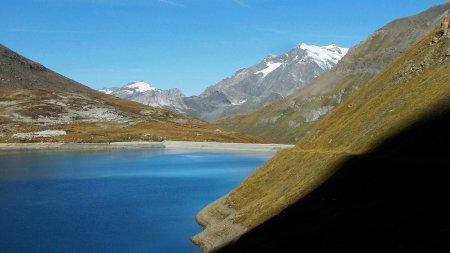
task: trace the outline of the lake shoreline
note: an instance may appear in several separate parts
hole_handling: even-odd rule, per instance
[[[56,150],[54,149],[63,150],[105,150],[128,149],[141,149],[158,148],[178,150],[201,151],[232,152],[240,151],[245,152],[273,152],[275,153],[281,150],[293,147],[295,145],[281,144],[260,144],[238,143],[201,142],[175,141],[164,141],[162,142],[122,142],[100,143],[0,143],[0,150]]]
[[[2,226],[0,230],[3,235],[0,245],[0,252],[13,252],[19,249],[23,252],[71,251],[78,252],[171,252],[200,253],[201,249],[188,240],[201,230],[194,218],[198,210],[231,190],[271,157],[265,153],[225,152],[202,152],[154,148],[152,149],[78,150],[42,149],[30,150],[0,151],[0,189]]]

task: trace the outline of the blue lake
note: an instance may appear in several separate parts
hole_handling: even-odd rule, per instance
[[[96,152],[38,151],[0,152],[0,252],[144,252],[148,253],[171,252],[202,252],[190,242],[190,237],[202,230],[193,219],[196,213],[207,204],[230,191],[257,168],[271,157],[267,155],[219,153],[201,153],[153,149],[149,150],[125,150]]]

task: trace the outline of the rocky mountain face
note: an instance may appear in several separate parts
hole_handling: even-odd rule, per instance
[[[153,88],[144,88],[140,90],[130,86],[137,84],[131,83],[121,88],[104,89],[100,90],[105,93],[139,102],[144,104],[166,108],[179,113],[189,115],[204,120],[211,121],[227,115],[235,114],[257,109],[273,101],[284,98],[305,85],[313,79],[332,68],[347,53],[348,49],[332,45],[322,47],[311,45],[302,44],[281,56],[270,55],[254,66],[237,71],[232,77],[227,78],[215,85],[208,87],[200,96],[185,97],[178,90],[174,89],[165,91]]]
[[[99,91],[109,95],[117,96],[118,97],[135,101],[146,105],[168,109],[177,113],[181,114],[185,114],[187,107],[183,100],[185,96],[179,89],[173,88],[175,89],[164,90],[158,89],[153,87],[149,84],[143,81],[137,81],[126,84],[125,86],[117,88],[108,88],[100,89]]]
[[[315,79],[307,85],[299,89],[291,95],[253,112],[245,114],[227,117],[216,122],[222,126],[230,129],[263,137],[273,142],[282,143],[295,143],[325,116],[391,63],[411,46],[418,42],[422,37],[428,33],[440,22],[443,12],[449,8],[450,2],[434,7],[417,15],[396,20],[374,32],[365,40],[349,50],[348,54],[332,69]]]
[[[446,200],[450,177],[447,143],[450,139],[450,57],[447,53],[450,43],[448,36],[443,36],[448,29],[448,25],[441,26],[438,22],[426,35],[420,38],[382,71],[361,85],[359,89],[322,119],[291,149],[282,151],[256,171],[231,192],[204,208],[195,218],[205,227],[204,231],[194,237],[193,241],[208,252],[289,252],[293,249],[304,252],[348,251],[355,252],[436,251],[449,251],[448,234],[450,205]],[[433,24],[435,19],[441,20],[443,11],[450,8],[450,3],[433,8],[425,13],[427,20],[412,18],[395,21],[387,28],[380,30],[360,47],[367,46],[369,51],[376,51],[382,40],[405,41],[408,33],[414,33],[418,28],[402,32],[400,28],[391,30],[396,24],[406,28],[412,24]],[[356,63],[358,67],[351,67],[356,71],[368,71],[380,67],[379,63]],[[372,54],[377,59],[386,60],[393,56]],[[334,71],[344,71],[350,68],[339,67]],[[383,52],[391,55],[392,49]],[[392,37],[395,30],[398,37]],[[377,34],[385,34],[381,39]]]
[[[302,44],[286,53],[279,56],[270,55],[254,66],[237,71],[233,76],[225,79],[215,85],[209,87],[199,96],[190,97],[185,99],[185,102],[188,107],[187,114],[206,120],[211,121],[227,115],[235,114],[257,109],[273,101],[284,98],[305,85],[313,79],[332,68],[347,53],[348,49],[332,45],[321,47]]]
[[[185,117],[164,109],[148,106],[135,102],[100,93],[50,70],[45,67],[14,52],[0,44],[0,142],[100,142],[142,140],[148,141],[175,140],[242,142],[262,142],[259,139],[225,130],[198,120]],[[142,92],[149,87],[140,83],[130,84],[129,88],[137,92]]]

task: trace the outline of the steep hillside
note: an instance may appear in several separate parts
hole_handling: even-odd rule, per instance
[[[410,47],[416,43],[440,22],[441,14],[450,7],[450,2],[434,7],[417,15],[396,20],[371,34],[365,41],[350,49],[346,56],[331,70],[311,82],[305,87],[299,90],[290,96],[251,113],[227,117],[216,122],[221,126],[245,133],[256,135],[277,143],[295,143],[326,115],[387,66]]]
[[[310,252],[374,252],[449,252],[450,204],[447,200],[450,189],[450,164],[448,149],[444,148],[450,141],[450,109],[445,113],[434,115],[380,144],[371,153],[351,157],[344,162],[333,176],[309,194],[266,222],[245,234],[233,244],[218,251],[222,253],[229,252],[237,253]]]
[[[57,73],[50,70],[38,63],[32,61],[12,51],[0,44],[0,88],[14,88],[37,89],[49,89],[57,91],[78,92],[91,92],[91,89],[81,84],[75,82]]]
[[[142,104],[110,96],[93,90],[60,75],[0,45],[0,142],[31,142],[52,141],[75,142],[98,142],[144,140],[178,140],[238,142],[261,142],[260,139],[220,129],[210,124],[197,120],[184,117],[163,109],[146,106]]]
[[[429,119],[447,117],[450,110],[450,41],[448,22],[445,29],[437,28],[418,42],[382,72],[357,91],[322,120],[292,149],[283,151],[259,169],[230,193],[206,207],[197,216],[198,222],[205,226],[205,230],[192,240],[208,252],[230,242],[267,221],[298,201],[300,206],[304,203],[300,200],[312,192],[339,170],[336,176],[348,173],[347,169],[341,172],[339,168],[348,166],[348,162],[355,158],[368,156],[378,146],[412,126],[417,126],[419,121]],[[360,187],[378,187],[370,190],[375,196],[367,196],[370,206],[359,206],[374,210],[378,208],[387,208],[394,199],[387,199],[387,205],[383,198],[371,199],[378,194],[389,197],[389,193],[376,188],[399,189],[405,187],[409,190],[403,194],[412,194],[429,191],[423,187],[434,183],[420,181],[433,178],[442,183],[450,180],[446,166],[430,169],[428,165],[441,165],[444,161],[448,166],[448,149],[441,149],[422,147],[426,154],[404,153],[397,149],[412,147],[421,143],[446,144],[438,135],[433,135],[434,140],[426,140],[426,133],[416,132],[423,135],[408,138],[402,137],[402,143],[392,150],[403,156],[388,155],[388,159],[398,162],[396,166],[391,166],[392,172],[385,171],[384,177],[378,174],[373,177],[362,177],[374,171],[373,167],[357,164],[357,170],[361,172],[359,179],[380,180],[379,184],[359,181]],[[354,208],[358,208],[358,202],[354,202],[346,195],[340,200],[338,195],[329,195],[333,191],[337,193],[346,191],[338,188],[327,189],[328,196],[318,192],[324,201],[333,200],[322,212],[329,214],[312,233],[318,237],[317,229],[329,236],[331,231],[324,230],[329,222],[335,226],[343,213],[336,209],[336,216],[331,216],[330,208],[339,208],[342,203],[355,204]],[[416,223],[427,224],[427,217],[411,217],[404,213],[397,213],[395,217],[409,217],[396,224],[390,224],[396,229],[415,227]],[[448,218],[439,221],[446,223],[429,225],[442,230],[430,231],[437,238],[447,238],[450,224]],[[445,193],[437,191],[437,195],[444,198],[430,198],[428,202],[432,208],[441,206],[439,201],[445,201]],[[419,161],[422,155],[422,164],[416,164],[419,168],[408,173],[409,159]],[[345,187],[347,182],[340,181],[339,185],[332,182],[323,187]],[[417,239],[415,234],[405,234],[406,240],[413,244]],[[312,212],[317,211],[319,216],[322,209],[305,209],[306,214],[315,216]],[[363,211],[354,210],[355,220],[364,215]],[[349,248],[356,252],[364,252],[372,248]],[[399,181],[393,186],[389,176],[395,176]],[[385,233],[402,233],[385,227]],[[405,198],[405,206],[412,204],[411,197]],[[355,178],[349,178],[349,185],[356,185]],[[428,196],[417,195],[417,202]],[[441,210],[435,210],[427,213],[441,214]],[[322,240],[316,237],[314,242],[321,244]],[[382,251],[399,250],[394,247]],[[442,190],[443,185],[438,185],[436,190]],[[363,189],[354,187],[354,193]],[[348,242],[348,246],[361,244]],[[406,173],[403,178],[398,175],[402,172]],[[304,238],[296,238],[300,244]],[[380,166],[383,158],[378,157]],[[399,192],[391,192],[398,197]],[[371,222],[375,225],[385,223]],[[312,208],[310,201],[306,205]],[[441,152],[433,153],[433,149]],[[449,137],[447,133],[442,138]],[[435,175],[432,169],[437,169]],[[425,129],[434,129],[429,126]],[[317,201],[322,200],[313,197]]]

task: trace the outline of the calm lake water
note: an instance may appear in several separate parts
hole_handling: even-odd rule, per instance
[[[262,164],[269,159],[270,155],[253,155],[222,153],[199,153],[154,149],[150,150],[129,150],[105,151],[92,153],[74,152],[40,151],[0,152],[0,252],[144,252],[148,253],[171,252],[202,252],[190,242],[190,237],[201,230],[194,220],[195,214],[207,204],[230,191]]]

